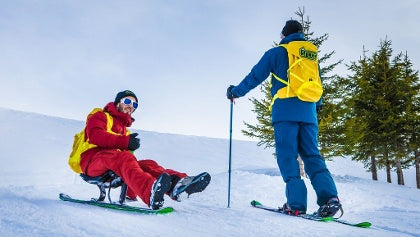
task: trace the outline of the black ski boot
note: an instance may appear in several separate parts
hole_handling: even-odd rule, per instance
[[[302,214],[306,214],[306,212],[301,210],[295,210],[291,209],[291,207],[286,203],[285,203],[282,208],[278,208],[285,214],[294,216],[298,216]]]
[[[336,217],[337,219],[341,217],[343,215],[343,211],[342,206],[338,198],[335,197],[328,200],[326,204],[320,207],[317,212],[314,213],[314,215],[321,217],[334,217],[334,215],[336,215],[339,210],[341,213],[339,217]]]
[[[172,199],[176,201],[180,201],[183,199],[181,194],[186,193],[188,196],[194,193],[200,192],[204,190],[210,182],[211,178],[210,174],[206,173],[208,172],[204,172],[196,176],[187,176],[181,179],[175,184],[173,188],[170,192],[169,195]]]
[[[152,187],[150,199],[150,204],[149,206],[154,210],[156,210],[162,207],[164,203],[164,194],[170,189],[171,185],[171,177],[166,173],[162,173],[153,184]]]

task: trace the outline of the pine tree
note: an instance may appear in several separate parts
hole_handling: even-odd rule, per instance
[[[368,79],[373,77],[373,71],[371,66],[370,68],[370,59],[366,58],[365,50],[363,56],[358,62],[352,62],[348,67],[349,71],[353,71],[353,75],[347,78],[341,78],[346,86],[344,88],[347,94],[344,97],[344,104],[347,112],[344,117],[344,124],[345,128],[344,132],[345,136],[344,143],[344,149],[346,154],[352,155],[354,160],[364,162],[365,168],[369,168],[372,173],[372,179],[377,181],[377,159],[378,153],[375,147],[375,144],[371,142],[374,138],[374,134],[370,132],[371,128],[367,118],[371,117],[372,105],[374,100],[372,90],[373,88],[369,86]]]
[[[420,95],[419,93],[420,89],[420,85],[418,71],[414,71],[412,68],[412,64],[408,57],[407,51],[403,57],[402,61],[402,65],[401,76],[406,83],[404,83],[404,87],[407,104],[404,118],[406,119],[405,123],[406,141],[408,145],[407,153],[412,157],[408,160],[407,164],[416,166],[416,176],[417,188],[420,189],[420,149],[419,145],[420,127]]]
[[[258,124],[254,125],[244,122],[244,123],[248,130],[242,130],[243,134],[249,137],[255,138],[259,139],[257,145],[260,146],[264,145],[264,148],[271,148],[275,146],[274,137],[274,132],[273,128],[271,124],[271,115],[270,106],[272,98],[270,91],[270,83],[267,79],[266,81],[262,83],[260,89],[264,96],[264,98],[260,100],[253,98],[249,99],[254,105],[254,109],[252,110],[256,115],[257,120]]]
[[[413,142],[418,135],[418,112],[415,101],[418,96],[418,75],[412,71],[407,55],[405,58],[401,52],[391,60],[392,52],[391,41],[386,39],[380,43],[380,48],[369,58],[365,57],[357,63],[352,63],[349,68],[355,74],[346,81],[353,89],[345,101],[350,115],[346,120],[346,141],[347,151],[354,154],[354,159],[362,161],[371,169],[373,179],[377,179],[376,173],[376,166],[386,168],[387,181],[391,182],[391,171],[394,166],[397,171],[399,184],[404,185],[403,169],[407,168],[413,160],[410,156],[416,148]]]
[[[386,165],[388,179],[390,182],[390,172],[391,168],[395,167],[398,175],[398,184],[404,185],[403,169],[407,168],[413,160],[411,155],[409,134],[416,131],[410,131],[410,126],[413,121],[413,116],[415,112],[412,109],[415,96],[418,95],[418,85],[416,90],[413,82],[418,81],[418,77],[413,74],[411,69],[409,60],[407,55],[405,56],[401,53],[395,56],[391,62],[390,57],[392,53],[391,41],[386,39],[381,44],[376,61],[379,62],[379,72],[381,76],[380,86],[382,94],[379,100],[379,108],[383,113],[379,120],[379,131],[381,131],[380,138],[383,143],[381,143],[382,156],[388,158],[383,161]]]

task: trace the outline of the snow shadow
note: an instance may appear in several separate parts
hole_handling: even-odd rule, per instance
[[[278,168],[264,168],[260,169],[241,169],[241,171],[245,171],[251,173],[257,174],[261,174],[271,176],[281,176]]]
[[[354,183],[362,181],[363,179],[358,177],[347,175],[342,176],[340,175],[336,175],[332,174],[333,178],[336,182],[345,183]]]

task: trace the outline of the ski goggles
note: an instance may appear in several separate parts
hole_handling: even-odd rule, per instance
[[[132,100],[128,98],[123,98],[119,101],[122,103],[126,105],[133,105],[131,106],[135,109],[137,109],[138,105],[138,103],[133,100]]]

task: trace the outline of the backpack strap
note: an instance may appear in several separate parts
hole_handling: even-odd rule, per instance
[[[95,108],[89,113],[88,117],[98,112],[102,112],[106,115],[107,121],[106,131],[109,133],[114,134],[118,134],[112,131],[113,121],[113,117],[107,112],[100,108]]]
[[[281,82],[287,86],[284,87],[279,89],[273,97],[270,106],[270,112],[272,109],[272,107],[276,99],[280,98],[284,98],[296,96],[292,89],[291,91],[290,89],[289,82],[279,77],[274,73],[271,73],[272,77],[273,78]]]
[[[271,77],[277,80],[286,85],[285,87],[279,89],[273,97],[269,108],[270,112],[272,109],[272,107],[276,99],[280,98],[289,97],[290,90],[289,81],[290,80],[285,80],[276,75],[275,73],[271,72]],[[277,46],[285,48],[285,49],[287,53],[287,47],[285,44],[281,44]],[[271,85],[272,87],[272,84]]]
[[[97,145],[93,144],[89,142],[89,138],[85,137],[85,129],[83,129],[83,130],[76,134],[75,133],[74,139],[72,152],[71,152],[68,163],[73,171],[77,173],[82,173],[82,171],[80,165],[81,158],[81,154],[86,151],[97,146]],[[104,111],[100,108],[95,108],[89,113],[88,117],[98,112],[102,112],[106,115],[107,121],[106,129],[107,133],[116,134],[118,134],[112,131],[113,122],[113,118],[112,117],[109,113]]]

